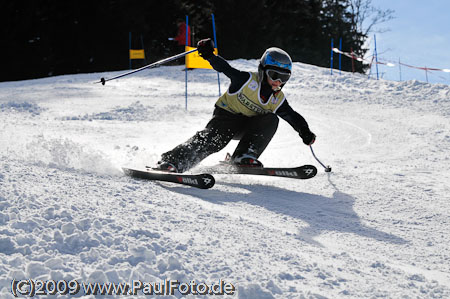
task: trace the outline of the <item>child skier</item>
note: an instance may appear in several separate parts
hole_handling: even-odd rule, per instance
[[[281,49],[274,47],[267,49],[261,57],[258,72],[243,72],[232,67],[221,57],[214,54],[214,42],[210,39],[205,39],[198,42],[197,47],[199,55],[210,63],[214,70],[224,73],[231,81],[229,88],[216,102],[212,118],[203,130],[199,131],[186,142],[163,154],[155,169],[171,172],[183,172],[193,167],[208,156],[223,149],[232,139],[241,140],[230,158],[230,163],[250,167],[263,167],[262,163],[258,159],[274,136],[278,126],[278,116],[288,122],[299,134],[305,144],[310,145],[314,143],[316,136],[311,132],[305,119],[291,108],[281,90],[291,76],[292,66],[292,61],[289,55]]]

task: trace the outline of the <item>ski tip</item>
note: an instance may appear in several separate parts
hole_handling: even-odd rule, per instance
[[[318,172],[316,167],[313,165],[304,165],[300,167],[303,172],[303,175],[305,175],[301,178],[307,179],[311,178],[315,176],[316,176],[317,172]]]
[[[190,186],[202,189],[208,189],[213,187],[215,183],[214,177],[210,174],[205,173],[199,174],[193,174],[177,173],[148,169],[144,170],[132,169],[123,167],[122,169],[125,175],[135,178],[139,179],[143,179],[155,181],[163,181],[181,184]]]
[[[201,179],[203,183],[202,185],[202,189],[207,189],[212,188],[215,184],[215,178],[210,174],[200,174]]]

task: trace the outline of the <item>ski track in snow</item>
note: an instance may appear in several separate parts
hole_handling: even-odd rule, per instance
[[[0,288],[0,298],[15,298],[11,293],[11,279],[76,280],[83,282],[159,282],[165,279],[214,283],[221,279],[235,285],[237,298],[450,298],[450,162],[450,88],[446,85],[408,81],[404,82],[378,81],[356,74],[329,75],[329,70],[295,62],[292,80],[284,88],[290,105],[305,117],[318,137],[314,148],[318,157],[333,168],[333,173],[324,173],[294,130],[282,120],[273,140],[261,157],[266,166],[293,166],[312,163],[320,169],[314,180],[302,180],[236,175],[216,175],[216,185],[208,191],[165,183],[134,180],[123,176],[121,166],[141,167],[155,164],[161,153],[186,140],[207,124],[218,95],[217,74],[206,69],[189,72],[189,111],[184,110],[184,73],[181,66],[160,67],[101,85],[92,83],[102,77],[112,77],[120,72],[71,75],[24,81],[0,83]],[[215,164],[237,145],[233,140],[224,150],[205,159],[198,168]],[[234,60],[230,64],[244,70],[256,70],[257,60]],[[229,81],[221,74],[221,89],[226,90]],[[180,293],[163,298],[180,298]]]

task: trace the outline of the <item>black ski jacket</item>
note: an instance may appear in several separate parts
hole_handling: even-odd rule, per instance
[[[226,60],[219,56],[214,55],[208,59],[211,65],[216,71],[224,73],[231,81],[228,92],[233,93],[239,90],[248,80],[250,76],[249,72],[237,70],[230,65]],[[286,121],[302,136],[312,134],[305,119],[300,114],[293,110],[286,99],[276,112],[276,114]],[[260,97],[264,99],[269,99],[271,94],[274,92],[269,84],[264,80],[261,85]]]

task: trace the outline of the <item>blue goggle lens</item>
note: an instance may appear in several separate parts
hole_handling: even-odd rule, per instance
[[[290,70],[292,69],[292,65],[291,64],[287,64],[281,63],[280,62],[273,59],[271,55],[267,55],[265,60],[265,64],[266,66],[271,65],[279,67],[284,69],[288,69]]]

